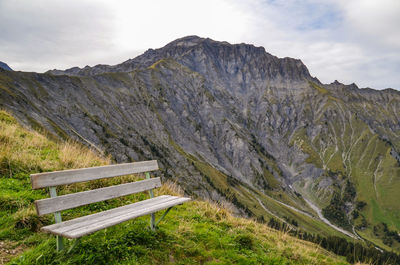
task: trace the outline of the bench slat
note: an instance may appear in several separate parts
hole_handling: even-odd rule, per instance
[[[161,187],[161,181],[159,177],[158,178],[154,178],[140,181],[123,184],[107,187],[71,194],[64,195],[52,198],[49,198],[35,201],[37,212],[39,216],[50,213],[56,212],[81,206],[93,203],[107,200],[136,193],[145,191],[151,189]]]
[[[162,196],[143,201],[133,204],[113,209],[95,214],[56,224],[44,227],[41,229],[51,233],[69,238],[78,238],[82,236],[123,222],[132,219],[145,215],[189,201],[191,198],[171,196]]]
[[[139,209],[142,209],[147,206],[155,205],[161,202],[172,200],[176,197],[168,195],[164,195],[158,197],[141,201],[128,205],[112,209],[94,214],[85,216],[75,219],[66,221],[62,223],[55,224],[47,226],[42,229],[51,229],[52,233],[56,233],[60,234],[70,230],[76,229],[84,226],[89,225],[96,221],[103,221],[116,216],[120,215],[125,212],[132,211]]]
[[[99,179],[126,175],[130,174],[146,172],[150,171],[159,170],[158,165],[156,160],[152,160],[150,161],[146,161],[113,165],[95,167],[79,169],[74,169],[70,170],[49,172],[34,174],[31,175],[31,183],[33,189],[37,189],[47,187],[63,185],[80,182],[82,182]]]
[[[163,209],[171,207],[176,205],[181,204],[191,199],[188,198],[176,198],[175,200],[171,200],[149,207],[139,210],[131,212],[121,215],[115,217],[101,222],[97,222],[87,226],[82,227],[78,229],[72,230],[64,233],[64,235],[69,236],[73,238],[77,238],[94,232],[108,227],[116,225],[125,221],[129,220],[145,215],[159,211]]]

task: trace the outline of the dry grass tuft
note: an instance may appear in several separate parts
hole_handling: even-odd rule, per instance
[[[38,132],[28,130],[20,126],[11,115],[4,111],[0,110],[0,174],[4,176],[14,176],[19,173],[23,173],[28,174],[47,171],[61,170],[71,168],[78,168],[102,165],[110,163],[110,157],[101,157],[93,151],[78,143],[71,141],[59,143],[49,140],[46,136]]]
[[[166,181],[159,189],[155,190],[155,194],[158,195],[168,195],[179,196],[183,196],[184,194],[184,193],[180,186],[175,182],[170,181]]]
[[[232,214],[226,209],[224,208],[220,205],[216,203],[209,201],[207,201],[207,203],[203,205],[203,209],[202,214],[204,214],[205,217],[210,218],[217,221],[225,220],[233,218]]]
[[[39,231],[42,226],[49,223],[48,218],[43,216],[38,216],[34,208],[32,207],[28,207],[30,208],[22,208],[14,214],[15,226],[16,229],[20,229],[27,228],[32,231],[35,232]]]
[[[78,168],[84,168],[102,165],[109,164],[111,160],[110,157],[103,158],[98,155],[92,151],[89,151],[87,147],[83,146],[80,144],[73,141],[68,141],[60,144],[59,150],[60,152],[59,157],[61,166],[65,169]]]

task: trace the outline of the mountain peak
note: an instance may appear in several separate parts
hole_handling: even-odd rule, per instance
[[[199,42],[206,39],[207,38],[203,38],[196,35],[187,35],[189,36],[185,36],[181,38],[179,38],[167,44],[167,45],[175,43],[184,42]]]
[[[206,38],[200,37],[196,35],[190,35],[175,40],[167,44],[166,46],[184,46],[188,47],[197,45],[202,43],[220,45],[250,45],[248,44],[243,44],[245,43],[237,44],[230,44],[229,42],[225,41],[217,41],[210,38]]]
[[[200,37],[196,35],[190,35],[175,40],[167,44],[165,47],[178,46],[191,47],[203,44],[208,45],[219,47],[218,46],[239,47],[247,47],[250,49],[254,49],[258,50],[262,52],[266,52],[264,48],[265,47],[259,46],[260,47],[255,46],[252,44],[243,43],[238,43],[232,44],[227,41],[220,41],[214,40],[210,38],[206,38]]]
[[[149,49],[143,54],[120,64],[112,66],[104,65],[97,65],[93,67],[73,68],[63,71],[49,71],[49,73],[57,75],[61,74],[72,75],[95,75],[107,72],[128,72],[138,69],[145,69],[162,59],[170,58],[194,71],[199,73],[212,79],[233,80],[239,80],[240,86],[247,82],[250,82],[250,76],[260,84],[268,80],[272,81],[277,85],[294,82],[301,82],[312,79],[307,68],[300,60],[287,57],[285,58],[279,58],[270,54],[265,51],[264,47],[257,47],[251,44],[239,43],[241,44],[231,44],[225,41],[216,41],[209,38],[203,38],[195,35],[191,35],[177,39],[158,49]]]

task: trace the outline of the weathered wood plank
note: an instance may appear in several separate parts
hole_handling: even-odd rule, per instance
[[[130,174],[146,172],[151,171],[158,170],[158,165],[156,160],[152,160],[150,161],[146,161],[113,165],[95,167],[79,169],[74,169],[70,170],[49,172],[34,174],[31,175],[31,183],[33,189],[37,189],[45,187],[64,185],[73,183],[82,182],[99,179],[126,175]]]
[[[57,223],[46,226],[46,228],[52,229],[53,230],[62,229],[62,227],[68,226],[76,224],[80,224],[86,221],[89,221],[94,219],[98,219],[103,217],[107,218],[107,216],[111,216],[120,214],[122,212],[137,208],[150,203],[151,202],[159,202],[165,200],[165,199],[174,197],[175,196],[167,195],[162,195],[151,199],[149,199],[141,201],[131,204],[111,209],[106,211],[100,212],[90,215],[84,216],[74,219],[62,222],[57,224]]]
[[[142,201],[138,202],[128,205],[112,209],[94,214],[67,221],[60,224],[55,224],[45,227],[51,229],[53,233],[58,233],[60,234],[67,231],[80,228],[89,225],[93,223],[103,221],[112,218],[116,217],[124,213],[143,209],[150,206],[160,204],[158,203],[169,201],[176,199],[176,196],[164,195],[155,198]]]
[[[180,204],[190,200],[190,198],[170,196],[162,196],[126,206],[132,206],[141,203],[139,207],[131,207],[131,208],[124,206],[88,216],[83,217],[61,223],[43,227],[42,230],[58,235],[64,236],[68,238],[78,238],[84,235],[118,224],[128,220],[159,211],[160,210]]]
[[[155,188],[161,187],[161,181],[159,177],[157,178],[148,179],[140,181],[123,184],[107,187],[71,194],[50,198],[35,201],[37,212],[39,216],[50,213],[56,212],[81,206],[93,203],[107,200],[136,193],[141,192]]]
[[[72,238],[77,238],[111,226],[113,226],[128,220],[133,219],[145,215],[156,212],[163,209],[183,203],[191,199],[188,198],[177,198],[177,199],[166,202],[144,209],[137,211],[132,212],[122,215],[116,217],[105,221],[93,223],[93,224],[86,226],[70,231],[65,232],[64,235],[68,236]]]

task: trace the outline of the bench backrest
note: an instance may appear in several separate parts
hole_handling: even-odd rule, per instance
[[[56,212],[106,200],[157,188],[162,185],[159,177],[129,183],[112,186],[70,194],[59,196],[53,195],[49,198],[36,201],[35,202],[38,215],[42,215]],[[53,188],[57,186],[100,179],[158,170],[158,165],[156,160],[147,161],[121,164],[69,170],[40,173],[31,175],[32,188],[37,189],[47,187]]]

